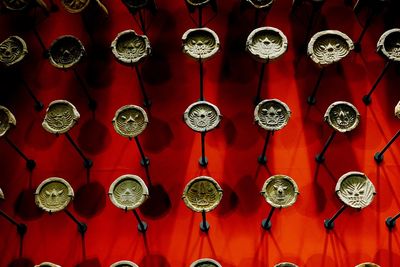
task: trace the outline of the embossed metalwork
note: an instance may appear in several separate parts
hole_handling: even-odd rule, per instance
[[[335,130],[341,132],[348,132],[356,128],[360,121],[360,115],[358,111],[355,106],[348,102],[342,101],[338,101],[331,104],[328,108],[324,116],[324,120]]]
[[[248,2],[256,8],[260,9],[263,8],[267,8],[271,7],[274,1],[275,0],[245,0]]]
[[[396,106],[395,105],[394,113],[396,117],[400,119],[400,100]]]
[[[190,267],[222,267],[222,265],[215,260],[213,259],[207,258],[203,258],[198,260],[197,260],[190,265]]]
[[[275,267],[298,267],[297,265],[289,262],[281,262],[283,263],[279,263],[274,266]]]
[[[190,29],[185,32],[182,37],[183,53],[184,53],[195,59],[207,59],[213,56],[218,52],[220,45],[219,39],[216,33],[212,30],[204,27],[205,28],[198,28]]]
[[[130,261],[124,260],[111,264],[113,265],[110,265],[110,267],[139,267],[138,265]]]
[[[78,13],[82,11],[89,5],[90,1],[91,0],[61,0],[61,2],[64,7],[68,12],[73,13]]]
[[[25,57],[28,52],[26,43],[25,42],[21,37],[17,36],[10,36],[2,42],[0,44],[0,62],[1,64],[6,66],[7,67],[15,64],[19,62]]]
[[[263,195],[268,203],[273,207],[282,208],[288,207],[293,205],[297,199],[298,193],[299,195],[298,187],[294,180],[290,177],[285,175],[273,175],[265,181],[261,191],[261,195]]]
[[[0,137],[4,136],[8,131],[10,128],[16,126],[16,120],[14,116],[11,112],[10,110],[3,106],[0,106]]]
[[[367,262],[366,263],[362,263],[355,266],[356,267],[379,267],[381,266],[375,263]]]
[[[0,199],[2,200],[6,199],[5,198],[4,194],[1,188],[0,189]]]
[[[130,174],[126,174],[119,177],[112,183],[109,189],[109,196],[112,203],[117,207],[126,210],[132,210],[139,207],[149,196],[149,192],[147,187],[143,180],[139,176]]]
[[[208,176],[199,176],[199,177],[192,179],[186,186],[184,190],[182,198],[184,201],[187,207],[196,212],[200,212],[204,211],[208,212],[212,210],[217,207],[221,200],[223,195],[223,190],[216,181],[212,178]]]
[[[246,46],[246,50],[258,61],[265,63],[271,60],[278,58],[285,53],[287,49],[288,43],[287,39],[283,32],[276,28],[272,27],[261,27],[252,31],[249,35],[247,39]]]
[[[45,211],[50,212],[57,212],[62,210],[67,207],[71,200],[73,199],[74,195],[73,189],[67,181],[61,178],[56,177],[52,177],[43,181],[37,188],[35,194],[35,201],[37,206]]]
[[[256,107],[254,111],[254,119],[256,124],[262,128],[266,130],[274,131],[282,129],[288,122],[291,116],[291,112],[288,106],[283,102],[277,99],[267,99],[260,102]]]
[[[44,262],[38,265],[33,266],[35,267],[60,267],[62,266],[49,262]]]
[[[50,62],[54,67],[64,69],[70,68],[77,64],[82,58],[85,54],[85,50],[83,45],[79,39],[73,36],[69,35],[64,35],[54,40],[49,49],[49,58]]]
[[[376,193],[374,185],[372,183],[364,173],[352,171],[344,174],[339,179],[336,185],[335,189],[336,193],[342,202],[348,206],[355,208],[361,209],[367,207],[372,201]]]
[[[209,131],[217,127],[221,120],[221,114],[218,107],[206,101],[197,101],[189,106],[184,113],[184,120],[187,125],[193,130],[199,132],[204,132]]]
[[[383,33],[377,43],[377,52],[383,55],[388,59],[393,61],[398,62],[400,61],[400,30],[399,28],[395,28],[387,31]]]
[[[348,55],[350,51],[354,49],[354,45],[351,39],[345,34],[339,31],[333,30],[326,30],[317,33],[312,37],[308,44],[308,48],[307,52],[311,59],[316,63],[322,67],[326,66],[339,61]]]
[[[79,113],[73,104],[65,100],[55,100],[49,104],[48,108],[47,108],[45,117],[42,123],[42,127],[47,131],[53,134],[61,134],[65,133],[71,129],[76,123],[80,117]]]
[[[125,105],[117,110],[114,117],[112,121],[115,131],[122,136],[130,138],[135,137],[142,133],[145,129],[149,121],[145,110],[138,106],[134,105]]]
[[[111,48],[114,55],[119,62],[130,65],[136,64],[143,60],[146,57],[151,54],[151,49],[149,39],[144,35],[139,35],[133,30],[127,30],[120,32],[111,44]]]

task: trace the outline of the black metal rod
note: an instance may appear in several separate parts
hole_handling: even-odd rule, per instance
[[[319,154],[317,154],[316,158],[317,162],[322,162],[324,159],[324,155],[329,146],[333,140],[336,134],[336,132],[334,129],[333,131],[327,140],[322,150]]]
[[[256,96],[254,100],[254,104],[256,105],[260,102],[261,98],[261,90],[263,82],[264,77],[265,69],[267,63],[263,63],[261,66],[261,68],[258,83]]]
[[[344,205],[333,215],[333,217],[327,220],[326,223],[328,225],[332,225],[333,223],[337,218],[345,209],[348,206]]]
[[[30,96],[34,101],[35,102],[35,106],[37,109],[41,108],[39,109],[43,108],[43,103],[40,101],[38,99],[35,95],[32,90],[26,82],[18,72],[19,79]]]
[[[35,25],[34,27],[33,25],[33,32],[39,43],[43,51],[43,52],[47,52],[48,51],[38,32]]]
[[[3,217],[12,224],[16,226],[16,227],[20,227],[18,226],[21,225],[12,218],[1,210],[0,211],[0,215]]]
[[[202,210],[202,224],[204,229],[208,229],[207,228],[206,213],[205,210]]]
[[[147,162],[148,160],[148,159],[145,155],[141,146],[139,140],[137,136],[134,137],[134,138],[140,154],[142,159],[142,162]]]
[[[81,86],[83,90],[85,95],[89,101],[94,101],[90,94],[88,89],[85,83],[75,68],[73,68],[74,75],[76,79]]]
[[[356,42],[355,43],[356,46],[359,46],[367,30],[371,24],[376,12],[373,9],[369,15],[363,28],[362,31],[359,36]]]
[[[399,213],[390,219],[392,220],[390,221],[395,221],[400,217],[400,213]]]
[[[374,91],[381,80],[384,76],[392,62],[393,61],[388,61],[385,65],[377,79],[372,87],[368,93],[368,94],[364,96],[363,101],[365,102],[366,100],[369,104],[371,96]]]
[[[83,238],[85,233],[87,230],[87,225],[85,223],[81,222],[77,219],[66,209],[62,210],[67,214],[69,218],[70,218],[77,224],[79,233],[82,235],[82,239]]]
[[[4,138],[9,145],[26,161],[29,161],[30,160],[16,145],[9,139],[7,135],[5,135]]]
[[[201,156],[202,162],[206,162],[205,149],[205,140],[206,132],[204,131],[205,132],[201,132]]]
[[[135,209],[132,210],[135,217],[138,222],[139,226],[140,224],[141,229],[145,229],[145,226],[143,222],[140,218],[139,214],[137,213]]]
[[[315,104],[316,100],[316,95],[325,70],[325,68],[322,68],[318,76],[317,81],[310,96],[308,97],[307,102],[312,105],[313,104]]]
[[[84,153],[82,151],[78,146],[73,140],[69,134],[70,133],[66,132],[65,135],[66,136],[68,140],[79,154],[85,162],[90,160],[84,155]]]
[[[203,79],[204,79],[203,67],[203,63],[201,57],[199,59],[199,70],[200,78],[199,76],[200,82],[200,101],[204,101],[204,83]]]
[[[266,223],[267,225],[269,221],[270,222],[271,219],[274,212],[276,208],[275,207],[271,207],[271,209],[269,213],[267,218],[266,219]]]
[[[267,148],[270,138],[272,131],[269,131],[268,129],[267,133],[263,147],[262,152],[260,156],[260,158],[265,158]]]
[[[138,12],[139,16],[139,20],[141,25],[141,27],[143,34],[147,35],[146,34],[146,28],[144,19],[142,14],[142,10],[140,8]]]
[[[139,69],[137,65],[134,65],[136,73],[140,88],[142,95],[144,99],[144,104],[146,107],[151,105],[151,102],[150,102],[146,93],[143,81],[141,76],[140,73]]]
[[[311,15],[309,19],[307,27],[306,32],[305,38],[303,43],[306,44],[310,35],[312,27],[312,25],[318,10],[319,10],[319,6],[314,5],[312,9]]]
[[[69,218],[71,218],[78,226],[82,223],[80,221],[75,218],[75,216],[74,216],[66,209],[62,210],[67,214]]]
[[[377,157],[381,158],[385,152],[390,146],[400,135],[400,129],[390,140],[380,152],[378,152],[378,156]]]

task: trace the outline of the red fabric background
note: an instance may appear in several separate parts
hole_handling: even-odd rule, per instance
[[[23,245],[22,257],[36,264],[49,261],[65,266],[106,266],[123,259],[130,260],[144,267],[157,266],[187,266],[200,257],[213,257],[225,267],[240,266],[271,266],[282,261],[289,261],[302,266],[352,266],[369,260],[384,266],[400,266],[400,242],[398,228],[389,233],[384,223],[385,218],[400,212],[399,193],[399,143],[394,143],[379,166],[373,160],[374,153],[383,147],[400,127],[399,120],[393,116],[393,109],[400,97],[396,68],[391,68],[380,84],[369,107],[362,104],[361,97],[369,90],[385,63],[375,51],[376,42],[385,29],[383,15],[378,17],[364,38],[362,54],[352,53],[338,65],[327,69],[317,96],[317,104],[311,108],[305,103],[320,70],[304,55],[296,66],[294,61],[305,30],[310,8],[306,5],[300,8],[294,20],[289,19],[291,0],[275,1],[264,24],[281,29],[288,36],[289,46],[287,53],[267,66],[262,93],[262,98],[277,98],[288,104],[292,111],[292,116],[287,126],[273,136],[267,152],[268,167],[260,166],[257,161],[266,133],[253,124],[253,100],[261,67],[244,50],[246,38],[253,28],[254,11],[249,9],[241,14],[238,1],[218,1],[218,15],[206,25],[217,32],[221,42],[221,49],[217,56],[205,62],[205,98],[220,108],[223,118],[220,127],[206,135],[206,153],[210,163],[206,169],[201,169],[197,162],[200,152],[200,135],[190,130],[181,119],[187,106],[198,99],[198,64],[181,52],[181,36],[187,29],[195,27],[183,1],[157,0],[158,14],[152,18],[148,34],[154,54],[140,66],[147,91],[154,104],[149,112],[150,124],[140,137],[145,152],[151,160],[150,173],[154,186],[151,198],[139,211],[149,227],[145,237],[137,231],[135,218],[112,205],[106,193],[112,181],[121,175],[131,173],[145,178],[144,168],[139,164],[139,154],[134,143],[116,134],[111,123],[115,111],[124,104],[143,104],[134,70],[116,62],[109,48],[111,42],[120,31],[132,28],[139,32],[139,27],[120,1],[105,1],[111,15],[107,21],[101,16],[90,17],[89,28],[92,38],[86,33],[81,15],[68,13],[62,9],[46,18],[40,15],[37,27],[47,47],[60,35],[71,34],[81,39],[88,53],[78,69],[89,85],[91,93],[99,105],[94,117],[87,107],[84,95],[72,72],[55,69],[41,55],[41,49],[30,28],[32,23],[26,16],[11,14],[0,16],[0,40],[17,33],[28,43],[29,55],[20,65],[24,78],[47,107],[52,100],[65,99],[75,104],[81,114],[80,123],[69,132],[94,163],[87,182],[87,175],[81,160],[64,136],[56,137],[44,131],[40,125],[46,111],[34,112],[30,98],[11,73],[2,71],[1,102],[16,115],[17,125],[8,136],[28,155],[37,161],[37,168],[30,174],[21,158],[2,140],[0,144],[0,185],[7,199],[0,203],[0,209],[29,226]],[[336,220],[334,231],[327,232],[323,226],[323,220],[333,215],[341,205],[333,190],[340,175],[352,170],[365,172],[376,187],[377,194],[372,204],[361,212],[348,209]],[[73,222],[63,213],[49,215],[36,210],[32,191],[45,179],[52,176],[64,177],[74,187],[76,198],[68,209],[89,226],[83,243]],[[182,191],[189,180],[200,175],[213,176],[225,190],[221,205],[207,215],[211,228],[208,235],[199,231],[200,214],[190,212],[181,199]],[[274,212],[272,231],[266,232],[259,225],[271,208],[259,194],[265,179],[274,174],[287,174],[297,182],[301,194],[294,206]],[[322,120],[327,107],[336,100],[349,101],[357,107],[361,115],[361,124],[351,134],[338,134],[326,154],[326,162],[318,167],[313,157],[320,150],[332,130]],[[335,29],[345,32],[355,41],[361,31],[351,7],[339,1],[327,1],[313,32],[324,29]],[[0,267],[15,263],[19,257],[19,240],[14,226],[0,218]],[[212,15],[209,7],[205,12],[206,21]]]

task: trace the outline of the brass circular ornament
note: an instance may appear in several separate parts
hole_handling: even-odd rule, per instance
[[[366,263],[362,263],[355,266],[356,267],[380,267],[380,265],[374,263],[368,262],[364,262]]]
[[[331,104],[326,111],[324,116],[324,120],[335,130],[342,133],[351,131],[355,129],[358,125],[360,121],[360,115],[358,111],[355,106],[348,102],[342,101],[338,101]]]
[[[201,212],[203,211],[208,212],[212,210],[217,207],[221,200],[223,195],[223,191],[219,184],[212,178],[208,176],[200,176],[193,179],[188,183],[184,189],[182,198],[187,207],[196,212]]]
[[[289,262],[281,262],[283,263],[279,263],[274,266],[275,267],[298,267],[297,265]]]
[[[272,27],[261,27],[252,31],[249,35],[246,42],[246,49],[258,62],[266,63],[270,60],[276,59],[283,55],[287,50],[288,45],[288,41],[286,37],[283,32],[276,28]]]
[[[207,258],[204,258],[197,260],[193,262],[190,266],[191,267],[222,267],[222,265],[220,263],[213,259]]]
[[[110,267],[139,267],[138,265],[130,261],[124,260],[120,261],[119,261],[110,265]]]
[[[89,5],[90,1],[91,0],[61,0],[61,2],[65,9],[70,13],[78,13],[82,11]]]
[[[135,137],[142,133],[146,128],[149,121],[146,113],[144,109],[138,106],[134,105],[125,105],[117,110],[114,117],[112,121],[115,131],[122,136],[130,138]]]
[[[267,8],[271,7],[274,1],[275,0],[245,0],[248,2],[254,7],[258,9]]]
[[[139,176],[130,174],[126,174],[119,177],[110,185],[109,192],[109,196],[112,203],[117,207],[122,209],[126,211],[135,209],[139,207],[149,196],[149,192],[147,187],[143,180]]]
[[[372,201],[376,193],[374,185],[372,183],[364,173],[352,171],[344,174],[339,179],[336,185],[335,189],[336,193],[341,201],[348,206],[355,208],[361,209],[367,207]]]
[[[292,206],[296,202],[298,194],[299,194],[298,187],[295,181],[291,177],[284,175],[273,175],[265,181],[261,191],[261,194],[272,207],[281,208]]]
[[[182,38],[183,53],[184,53],[195,59],[199,59],[202,60],[210,58],[218,52],[220,45],[219,39],[216,33],[212,30],[204,27],[205,28],[196,28],[187,30],[183,35]]]
[[[143,35],[139,35],[133,30],[126,30],[121,32],[120,32],[111,44],[111,50],[115,57],[120,63],[124,64],[133,65],[138,63],[146,57],[151,54],[151,48],[149,40],[147,36]]]
[[[335,30],[325,30],[317,33],[311,38],[308,44],[307,54],[315,63],[322,67],[335,63],[347,56],[354,47],[353,41],[345,34],[339,31]]]
[[[47,108],[45,117],[42,123],[42,127],[48,132],[54,134],[61,134],[65,133],[71,129],[78,121],[80,117],[80,115],[75,106],[71,103],[65,100],[55,100],[49,104],[48,108]]]
[[[400,100],[395,107],[394,112],[395,116],[400,119]]]
[[[56,177],[52,177],[43,181],[37,188],[35,194],[35,202],[38,207],[47,212],[51,213],[60,211],[67,207],[73,198],[74,194],[73,190],[69,183],[64,179]]]
[[[283,102],[277,99],[265,99],[259,103],[256,107],[254,111],[254,119],[256,124],[260,127],[266,130],[273,131],[280,130],[286,126],[291,116],[291,112],[288,106]]]
[[[206,101],[197,101],[189,106],[185,111],[183,116],[186,124],[193,130],[199,132],[206,132],[211,130],[217,127],[221,120],[222,116],[217,106],[214,105]]]
[[[49,58],[50,62],[54,67],[64,69],[70,68],[74,66],[79,63],[82,58],[85,54],[85,50],[83,45],[79,39],[71,35],[64,35],[54,40],[49,49]]]
[[[35,267],[60,267],[62,266],[49,262],[44,262],[38,265],[33,266]]]
[[[399,62],[400,60],[400,30],[399,28],[395,28],[387,31],[383,33],[377,43],[377,52],[381,54],[387,58],[387,59],[392,61]]]
[[[5,66],[8,67],[17,63],[24,59],[28,52],[27,46],[25,42],[21,37],[17,36],[10,36],[2,42],[0,44],[0,63]]]
[[[0,189],[0,200],[4,200],[5,198],[4,194],[1,188]]]
[[[16,125],[16,120],[14,116],[11,112],[10,110],[3,106],[0,106],[0,137],[4,136],[8,131],[11,127],[15,127]]]

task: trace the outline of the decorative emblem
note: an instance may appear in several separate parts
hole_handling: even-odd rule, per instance
[[[197,260],[190,265],[190,267],[222,267],[222,265],[215,260],[213,259],[207,258],[203,258],[198,260]]]
[[[354,129],[358,126],[360,119],[360,115],[358,111],[355,106],[348,102],[342,101],[338,101],[331,104],[328,108],[324,116],[324,120],[335,130],[343,133],[350,131]]]
[[[54,67],[59,68],[65,69],[73,67],[76,64],[81,60],[85,53],[84,47],[80,40],[73,36],[69,35],[64,35],[54,40],[49,49],[49,58],[50,62]]]
[[[284,175],[274,175],[267,179],[264,184],[262,188],[261,194],[265,197],[266,200],[272,207],[281,208],[292,206],[295,202],[299,193],[297,185],[293,179],[288,176]]]
[[[354,267],[380,267],[380,265],[374,263],[368,262],[359,264],[356,266]]]
[[[116,111],[115,115],[112,121],[115,131],[122,136],[130,138],[135,137],[142,133],[145,129],[149,121],[145,110],[138,106],[134,105],[125,105]]]
[[[3,106],[0,106],[0,137],[4,136],[11,127],[16,126],[16,120],[14,116],[11,112],[10,110]]]
[[[27,46],[24,40],[18,36],[10,36],[0,44],[0,63],[6,66],[7,67],[15,64],[21,61],[26,55],[28,53]]]
[[[112,43],[111,46],[112,51],[117,60],[124,64],[132,65],[138,63],[146,57],[151,54],[151,49],[149,39],[144,35],[137,35],[135,31],[131,30],[126,30],[119,33]]]
[[[3,192],[0,187],[0,199],[3,200],[5,199],[5,197]]]
[[[267,99],[260,102],[256,107],[254,113],[254,119],[256,124],[262,128],[266,130],[274,131],[282,129],[288,122],[291,115],[291,112],[288,106],[283,102],[277,99]]]
[[[353,208],[359,208],[359,209],[367,207],[372,201],[376,193],[374,185],[372,183],[364,173],[358,172],[348,172],[340,177],[336,185],[335,189],[336,193],[342,202],[349,206]]]
[[[398,62],[400,61],[400,29],[396,28],[384,32],[380,38],[377,43],[377,52],[380,53],[386,57],[390,60]]]
[[[90,1],[91,0],[61,0],[61,2],[64,7],[68,12],[73,13],[78,13],[82,11],[89,5]]]
[[[218,107],[206,101],[199,101],[192,104],[185,110],[184,115],[184,120],[187,125],[193,130],[199,132],[204,132],[209,131],[217,127],[222,117],[218,108]]]
[[[48,107],[46,113],[42,126],[45,130],[53,134],[61,134],[65,133],[71,129],[76,123],[80,117],[79,113],[73,104],[65,100],[56,100],[51,102]]]
[[[260,9],[264,8],[268,8],[269,7],[273,4],[274,0],[245,0],[248,2],[256,8]]]
[[[62,266],[49,262],[44,262],[38,265],[33,266],[35,267],[60,267]]]
[[[313,36],[308,44],[308,48],[307,52],[310,57],[314,62],[322,67],[339,61],[348,55],[350,51],[354,49],[354,45],[351,39],[345,34],[339,31],[333,30],[327,30],[325,31],[321,31],[317,33]]]
[[[126,210],[124,211],[131,210],[137,208],[147,199],[149,195],[148,188],[140,177],[135,175],[127,174],[128,175],[123,175],[116,179],[111,185],[109,189],[109,197],[113,204],[119,208]],[[117,265],[120,266],[125,266],[123,265]]]
[[[37,206],[45,211],[52,213],[53,212],[57,212],[62,210],[67,207],[67,206],[74,197],[74,193],[72,188],[69,183],[65,180],[61,178],[56,177],[52,177],[45,180],[40,184],[36,190],[35,195],[35,201]]]
[[[397,105],[396,104],[394,112],[396,117],[400,119],[400,100]]]
[[[295,264],[287,262],[282,262],[284,263],[279,263],[274,266],[275,267],[299,267]]]
[[[259,62],[266,63],[270,60],[276,59],[285,53],[287,49],[288,43],[286,36],[279,29],[271,27],[262,27],[254,30],[250,33],[247,39],[246,46],[246,50],[250,52],[253,57]]]
[[[195,178],[188,183],[185,188],[182,197],[187,207],[196,212],[200,212],[204,211],[208,212],[214,209],[220,202],[222,198],[223,192],[222,188],[219,185],[213,178],[206,176],[200,176]],[[201,265],[194,265],[197,266],[203,266]]]
[[[183,53],[184,53],[195,59],[207,59],[211,57],[216,54],[219,49],[220,45],[219,38],[215,32],[208,28],[197,28],[193,29],[190,29],[183,34],[182,39],[183,49]]]

